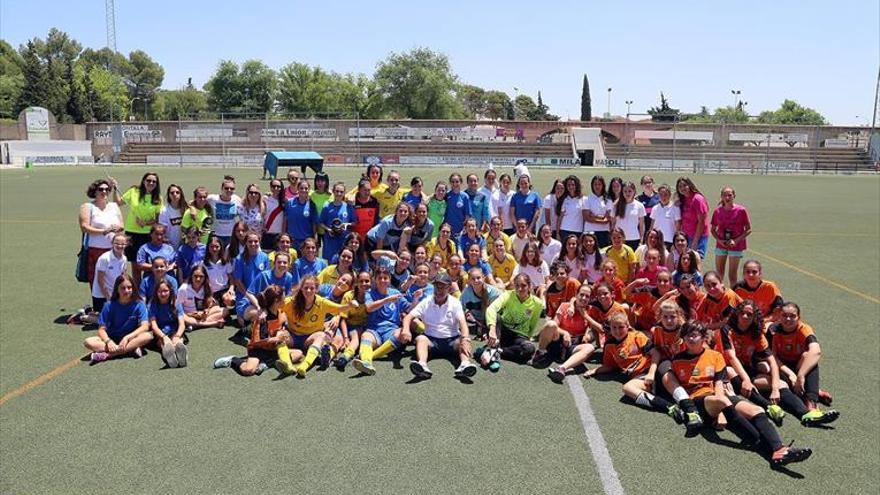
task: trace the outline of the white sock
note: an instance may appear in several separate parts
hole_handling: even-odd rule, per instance
[[[681,402],[682,401],[690,398],[688,394],[683,387],[677,386],[672,392],[673,399],[677,402]]]

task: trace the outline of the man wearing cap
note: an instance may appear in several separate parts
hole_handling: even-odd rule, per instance
[[[402,335],[408,338],[413,320],[417,319],[424,323],[424,333],[415,337],[416,361],[411,362],[410,369],[417,378],[426,379],[431,378],[432,372],[427,365],[428,357],[445,357],[450,358],[457,353],[460,359],[460,364],[454,373],[457,378],[474,376],[477,367],[471,362],[472,349],[468,328],[463,309],[459,300],[449,296],[451,280],[448,274],[441,272],[434,280],[434,296],[421,301],[404,317]]]

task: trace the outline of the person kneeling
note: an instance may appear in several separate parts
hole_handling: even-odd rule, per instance
[[[416,318],[424,324],[424,333],[417,336],[415,340],[417,360],[411,363],[410,369],[417,378],[430,379],[433,373],[427,366],[428,357],[450,357],[457,352],[461,363],[455,371],[456,378],[471,377],[477,372],[476,366],[471,362],[472,349],[468,326],[461,303],[458,299],[449,297],[451,282],[450,277],[444,273],[440,273],[433,282],[434,294],[418,303],[403,319],[402,335],[406,341],[411,334],[410,328]]]

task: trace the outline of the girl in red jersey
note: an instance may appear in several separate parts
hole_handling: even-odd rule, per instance
[[[830,406],[832,400],[831,395],[819,388],[819,362],[821,355],[821,349],[812,327],[801,320],[801,311],[799,306],[792,302],[786,302],[781,308],[781,323],[772,325],[770,329],[772,351],[779,361],[781,376],[798,395],[803,398],[808,409],[816,409],[816,401]]]
[[[588,314],[594,323],[591,323],[591,327],[596,333],[597,338],[596,341],[600,347],[604,345],[606,334],[605,322],[613,315],[619,313],[628,315],[629,311],[628,307],[615,301],[613,294],[613,290],[607,283],[599,282],[593,289],[593,293],[595,300],[590,303]]]
[[[604,284],[612,288],[614,300],[619,303],[623,303],[625,300],[624,294],[625,284],[618,276],[618,267],[616,263],[610,260],[606,260],[602,266],[602,278],[593,284],[594,293],[600,284]]]
[[[584,284],[578,290],[573,302],[564,302],[556,313],[555,318],[547,321],[540,331],[538,342],[538,349],[532,359],[532,365],[538,367],[547,363],[552,360],[563,363],[557,368],[549,370],[548,376],[556,383],[562,383],[569,370],[584,363],[595,352],[597,341],[597,335],[594,327],[600,325],[588,315],[591,290],[589,285]]]
[[[671,364],[671,371],[689,396],[680,402],[690,418],[692,415],[709,420],[723,413],[727,420],[727,428],[736,435],[748,446],[764,445],[769,451],[771,466],[776,467],[805,460],[813,453],[809,448],[788,447],[784,446],[778,432],[768,419],[763,409],[737,396],[727,394],[724,384],[727,377],[724,358],[716,351],[706,348],[707,329],[701,322],[688,322],[682,325],[679,335],[685,344],[685,350],[674,357]],[[688,436],[693,436],[698,432],[699,426],[688,427]]]
[[[661,298],[673,289],[671,274],[665,270],[657,274],[656,284],[635,285],[631,284],[625,290],[625,295],[627,302],[630,306],[634,324],[635,327],[642,331],[649,332],[656,322]]]

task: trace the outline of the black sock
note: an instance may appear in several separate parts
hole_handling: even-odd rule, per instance
[[[777,431],[765,413],[761,413],[752,418],[751,422],[769,448],[771,452],[774,452],[783,446],[782,441]]]
[[[731,405],[722,410],[727,420],[727,428],[745,443],[750,446],[756,445],[759,441],[761,436],[758,430],[747,420],[735,410],[735,406]]]
[[[783,409],[793,414],[799,418],[808,412],[808,410],[802,400],[798,397],[788,388],[784,388],[780,390],[780,402]]]
[[[688,398],[683,400],[679,402],[679,405],[685,413],[689,413],[696,412],[696,407],[692,399]]]
[[[764,409],[766,409],[770,404],[768,400],[761,395],[754,386],[749,396],[742,395],[742,379],[738,376],[735,377],[731,378],[730,382],[736,393],[741,395],[756,405]]]
[[[647,392],[642,392],[635,400],[636,404],[656,411],[666,413],[672,404],[664,399]]]
[[[238,357],[234,357],[231,362],[231,368],[237,371],[241,371],[240,370],[241,365],[245,363],[247,359],[245,358]]]

